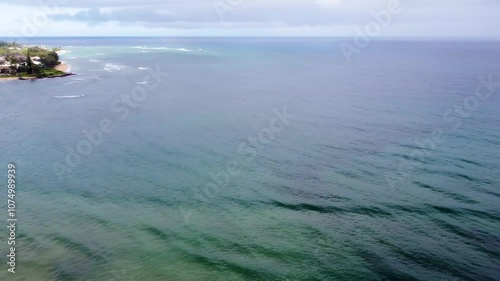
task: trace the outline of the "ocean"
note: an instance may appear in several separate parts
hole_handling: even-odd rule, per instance
[[[4,185],[0,211],[7,222],[7,164],[16,165],[16,209],[17,215],[16,274],[7,273],[9,248],[5,226],[0,240],[1,264],[0,279],[34,281],[57,280],[135,281],[196,280],[500,280],[500,41],[460,40],[374,40],[346,59],[340,45],[352,39],[324,38],[31,38],[29,44],[62,47],[61,60],[69,64],[76,76],[32,81],[0,81],[0,180]]]

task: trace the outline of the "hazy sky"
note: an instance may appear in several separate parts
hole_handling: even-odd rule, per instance
[[[381,36],[401,36],[500,37],[500,0],[296,0],[98,0],[9,0],[8,3],[1,2],[0,7],[2,23],[0,27],[0,36],[136,36],[332,36],[353,36],[356,32],[356,27],[363,29],[369,22],[374,20],[374,14],[385,14],[389,6],[399,4],[398,12],[392,12],[389,25],[381,27]]]

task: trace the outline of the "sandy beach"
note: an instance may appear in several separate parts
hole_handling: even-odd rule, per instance
[[[62,63],[56,66],[55,69],[63,72],[67,73],[69,72],[71,68],[70,65],[67,64],[63,62]]]
[[[18,77],[0,77],[0,81],[7,81],[16,80],[20,80],[20,78]],[[32,76],[24,76],[26,77],[21,77],[25,80],[32,80],[37,79],[36,77]]]
[[[4,81],[17,80],[20,78],[16,77],[1,77],[0,75],[0,81]]]

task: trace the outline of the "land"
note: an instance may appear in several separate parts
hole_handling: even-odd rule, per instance
[[[20,45],[14,42],[10,43],[0,41],[0,80],[13,80],[17,79],[22,80],[33,80],[38,79],[64,77],[75,74],[68,72],[69,66],[59,61],[58,48],[48,49],[44,46],[26,46]]]
[[[69,65],[64,63],[62,63],[58,64],[55,68],[56,70],[66,73],[68,73],[69,67]]]

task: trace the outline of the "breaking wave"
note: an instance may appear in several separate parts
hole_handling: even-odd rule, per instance
[[[59,99],[72,99],[85,97],[85,95],[79,95],[77,96],[54,96],[54,98]]]

